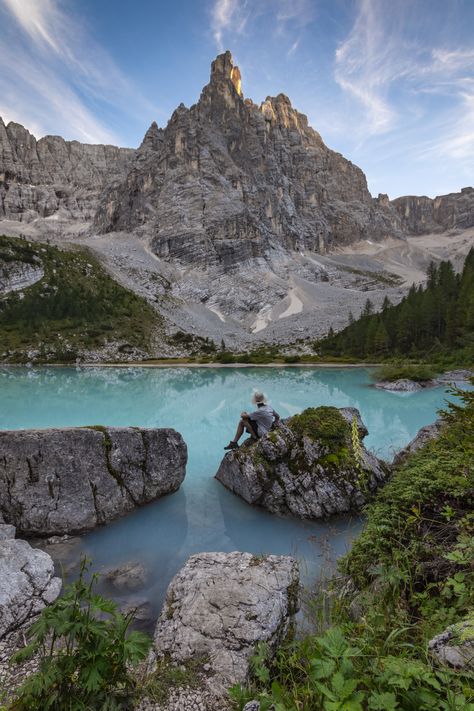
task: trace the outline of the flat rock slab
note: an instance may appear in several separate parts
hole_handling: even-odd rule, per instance
[[[26,541],[11,538],[0,541],[0,638],[12,631],[37,614],[48,604],[54,601],[59,594],[62,584],[60,579],[54,576],[54,563],[48,554],[40,550],[32,548]]]
[[[119,517],[137,507],[178,489],[184,478],[187,459],[187,447],[181,435],[172,429],[153,429],[85,427],[79,428],[9,431],[0,431],[0,511],[7,523],[15,525],[20,533],[33,536],[45,536],[81,533]]]
[[[154,634],[154,658],[165,657],[176,663],[184,663],[190,659],[203,658],[208,668],[212,685],[223,686],[246,682],[249,672],[249,659],[254,653],[258,641],[266,642],[273,652],[290,631],[298,605],[299,571],[295,559],[285,556],[272,556],[257,557],[248,553],[234,552],[230,553],[203,553],[192,556],[169,584],[165,603]]]

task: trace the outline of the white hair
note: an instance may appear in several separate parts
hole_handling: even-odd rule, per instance
[[[259,403],[267,404],[267,398],[265,394],[261,391],[254,389],[252,397],[252,402],[255,406]]]

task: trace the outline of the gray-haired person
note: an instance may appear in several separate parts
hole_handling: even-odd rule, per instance
[[[273,425],[280,421],[280,416],[267,402],[265,394],[261,392],[254,392],[252,398],[252,402],[257,408],[253,413],[242,412],[235,436],[224,449],[231,450],[238,448],[238,442],[245,430],[249,434],[253,440],[256,440],[269,432]]]

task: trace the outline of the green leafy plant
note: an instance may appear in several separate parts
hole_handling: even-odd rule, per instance
[[[131,668],[145,658],[150,645],[150,638],[143,634],[129,629],[132,617],[118,613],[116,604],[95,593],[96,574],[87,581],[88,562],[83,558],[79,577],[75,582],[66,587],[64,594],[44,610],[29,631],[29,644],[15,655],[13,661],[20,663],[34,656],[39,656],[39,670],[28,677],[17,692],[17,697],[11,706],[12,711],[111,711],[131,708],[136,683],[131,673]]]

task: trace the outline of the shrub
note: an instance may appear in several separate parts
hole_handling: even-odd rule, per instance
[[[116,604],[93,592],[98,577],[94,574],[88,583],[85,578],[88,567],[87,560],[82,560],[79,580],[66,587],[64,594],[44,610],[29,631],[30,643],[14,656],[14,661],[21,662],[35,655],[39,655],[40,663],[39,670],[27,678],[17,692],[17,698],[11,706],[12,711],[108,711],[131,708],[135,685],[130,669],[146,656],[151,640],[144,634],[134,631],[130,632],[131,615],[123,615],[118,612]]]
[[[380,367],[375,371],[374,376],[377,380],[386,381],[393,381],[401,379],[408,379],[417,382],[424,382],[432,380],[435,377],[436,373],[431,366],[424,364],[413,364],[400,362],[400,363],[386,364]]]

